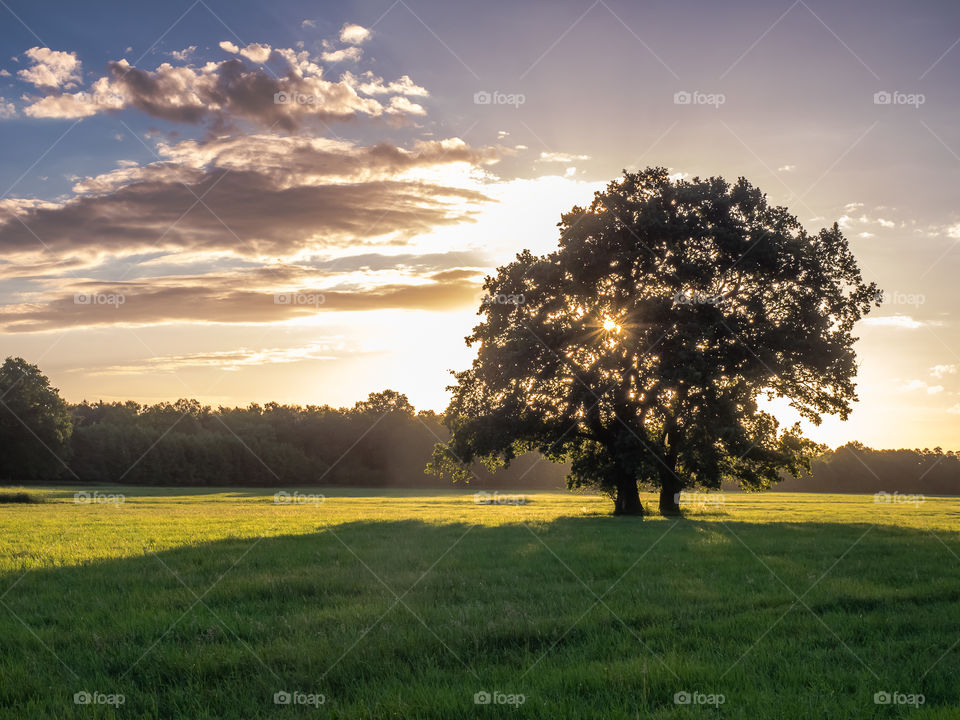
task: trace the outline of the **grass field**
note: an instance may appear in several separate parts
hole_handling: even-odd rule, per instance
[[[960,707],[960,498],[875,504],[873,496],[786,494],[728,494],[692,508],[684,520],[612,518],[610,500],[590,495],[532,493],[525,504],[476,504],[470,492],[307,490],[278,504],[272,490],[97,488],[101,496],[77,503],[73,489],[27,489],[37,503],[0,503],[0,716],[7,718],[258,718],[262,717],[415,718],[519,717],[544,718],[959,718]],[[77,705],[74,694],[88,692],[94,703]]]

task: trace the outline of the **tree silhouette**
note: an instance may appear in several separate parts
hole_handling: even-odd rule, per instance
[[[21,358],[8,357],[0,368],[0,447],[4,448],[0,456],[0,478],[7,480],[43,480],[56,478],[64,474],[72,425],[66,404],[39,369]]]
[[[764,195],[742,178],[732,186],[721,178],[672,181],[664,168],[650,168],[610,183],[587,208],[575,207],[561,218],[559,249],[540,258],[526,250],[484,282],[485,300],[477,313],[484,317],[466,343],[479,349],[471,368],[458,373],[446,419],[451,441],[437,446],[428,471],[466,479],[468,465],[478,459],[492,465],[507,463],[523,451],[536,449],[553,461],[571,461],[570,486],[599,486],[615,498],[615,514],[643,514],[637,484],[660,488],[660,512],[679,513],[678,496],[685,487],[719,488],[723,480],[736,480],[744,489],[762,489],[779,480],[781,471],[795,473],[808,466],[811,442],[803,438],[798,425],[784,431],[758,404],[760,397],[784,397],[805,418],[818,424],[824,412],[847,418],[855,393],[854,325],[878,299],[877,287],[863,282],[856,261],[837,225],[811,236],[785,208],[768,205]]]

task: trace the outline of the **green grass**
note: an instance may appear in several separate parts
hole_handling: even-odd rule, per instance
[[[695,508],[683,520],[613,518],[609,500],[589,495],[534,493],[524,505],[479,505],[462,489],[436,492],[303,489],[302,493],[326,493],[325,501],[274,503],[274,490],[96,488],[97,495],[77,503],[73,489],[29,489],[42,504],[0,504],[0,718],[258,718],[262,717],[405,718],[528,717],[537,718],[959,718],[960,710],[960,499],[928,497],[923,504],[875,503],[872,495],[726,494],[722,503]],[[875,692],[923,693],[920,707],[874,704]],[[324,694],[321,706],[273,704],[276,691]],[[72,696],[81,691],[124,695],[123,705],[76,705]],[[478,691],[524,695],[523,705],[475,705]],[[676,692],[724,695],[723,705],[677,705]]]

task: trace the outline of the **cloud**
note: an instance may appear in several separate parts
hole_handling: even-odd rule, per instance
[[[390,99],[386,112],[393,114],[426,115],[426,110],[420,105],[412,102],[407,98],[403,96],[395,96]]]
[[[955,239],[960,239],[960,223],[958,223],[948,227],[946,231],[948,236]]]
[[[796,169],[796,165],[791,164],[787,164],[779,167],[777,169],[778,172],[782,172],[787,173],[794,171]]]
[[[374,75],[371,71],[367,71],[356,77],[350,72],[344,73],[343,80],[362,94],[375,96],[384,94],[423,97],[430,96],[427,89],[414,83],[408,75],[404,75],[394,81],[385,84],[384,78]]]
[[[316,22],[310,19],[306,19],[301,22],[301,28],[316,28]]]
[[[26,304],[6,307],[0,322],[7,332],[37,332],[68,328],[113,325],[136,326],[166,323],[265,323],[291,320],[313,316],[320,312],[352,312],[397,309],[436,311],[450,311],[476,306],[481,283],[465,279],[385,285],[350,290],[330,289],[319,287],[276,287],[269,289],[248,289],[251,278],[241,275],[187,277],[167,286],[144,282],[129,282],[108,284],[88,282],[77,284],[71,293],[54,297],[41,304]],[[77,303],[77,293],[91,301]],[[260,282],[270,279],[260,272]],[[93,301],[103,297],[104,302]]]
[[[891,228],[895,227],[895,222],[887,220],[882,218],[878,218],[877,221],[882,227],[887,228]]]
[[[345,351],[345,345],[342,340],[335,340],[316,341],[300,346],[255,350],[243,347],[232,350],[180,355],[155,356],[135,364],[105,366],[92,371],[86,371],[88,375],[140,374],[146,372],[175,372],[180,368],[211,367],[231,371],[246,366],[258,366],[270,364],[285,364],[298,362],[336,359],[348,354],[355,355],[355,351]]]
[[[930,385],[923,380],[915,379],[906,383],[900,387],[900,391],[908,392],[916,390],[922,390],[931,395],[939,394],[944,391],[944,387],[941,385]]]
[[[174,50],[169,53],[173,58],[179,61],[185,61],[189,59],[197,49],[197,45],[191,45],[181,50]]]
[[[869,317],[861,321],[865,324],[881,327],[889,327],[899,329],[906,329],[911,330],[920,328],[931,323],[918,320],[906,315],[891,315],[893,316],[875,317]]]
[[[371,30],[359,25],[347,23],[340,29],[340,38],[341,42],[352,44],[361,44],[371,37]]]
[[[124,60],[108,63],[109,74],[93,83],[89,92],[47,96],[27,106],[23,112],[31,117],[76,118],[127,108],[135,108],[153,117],[172,122],[195,124],[207,123],[218,133],[227,132],[240,121],[247,121],[259,126],[291,132],[314,120],[322,122],[407,113],[420,115],[424,113],[422,106],[412,103],[382,103],[376,98],[358,94],[356,85],[370,85],[369,90],[383,87],[402,95],[426,95],[426,91],[413,83],[407,76],[386,85],[373,76],[365,80],[346,75],[339,81],[324,80],[322,68],[310,59],[309,53],[254,43],[241,48],[225,40],[220,46],[237,57],[219,63],[211,62],[197,68],[164,63],[151,71],[135,67]],[[260,65],[269,59],[286,68],[276,75],[259,67],[250,67],[246,61]]]
[[[355,62],[361,59],[363,53],[362,48],[355,46],[350,47],[334,51],[327,51],[322,53],[321,57],[322,61],[334,63],[346,61],[350,61]]]
[[[579,155],[555,152],[541,152],[538,160],[541,162],[550,162],[567,163],[579,160],[587,160],[591,156],[585,155]]]
[[[258,43],[250,43],[244,48],[240,48],[234,44],[229,42],[221,42],[220,47],[225,50],[234,54],[238,54],[256,64],[262,64],[266,62],[270,59],[272,53],[272,49],[270,45]]]
[[[5,69],[1,68],[0,69],[0,77],[11,77],[11,73]]]
[[[936,365],[930,368],[930,375],[936,379],[940,379],[949,374],[956,374],[959,365],[953,364],[943,364],[941,365]]]
[[[24,53],[32,62],[31,67],[18,71],[18,77],[38,87],[56,89],[74,87],[81,79],[81,63],[74,52],[55,51],[48,48],[34,47],[29,49]]]
[[[129,254],[145,251],[225,252],[254,258],[287,256],[306,250],[389,241],[397,242],[440,226],[468,221],[477,206],[488,199],[477,190],[436,180],[431,173],[444,177],[454,165],[469,168],[496,160],[492,149],[475,149],[456,139],[415,143],[409,150],[384,143],[366,147],[322,138],[256,135],[158,145],[161,161],[142,166],[122,167],[101,175],[77,180],[73,198],[57,203],[7,199],[0,204],[0,257],[22,261],[40,253],[67,258],[93,258],[103,254]]]
[[[0,119],[8,119],[16,116],[16,108],[14,104],[6,101],[4,97],[0,96]]]

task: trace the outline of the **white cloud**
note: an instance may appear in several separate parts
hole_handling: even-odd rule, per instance
[[[62,87],[67,88],[73,87],[81,78],[81,63],[75,53],[50,50],[49,48],[33,47],[24,53],[33,63],[31,67],[18,71],[18,77],[38,87],[58,89]]]
[[[370,30],[359,25],[347,23],[341,28],[340,35],[341,42],[353,44],[361,44],[370,38],[371,34]]]
[[[539,162],[550,162],[569,163],[578,160],[585,160],[589,159],[589,155],[579,155],[556,152],[541,152],[539,158]]]
[[[929,323],[922,322],[906,315],[891,315],[893,316],[875,317],[869,317],[862,321],[865,324],[882,327],[888,327],[900,329],[908,329],[910,330],[917,329]]]
[[[250,43],[244,48],[240,48],[235,44],[229,41],[223,41],[218,44],[222,49],[233,54],[238,54],[254,63],[261,64],[265,63],[269,59],[272,52],[271,46],[267,44],[255,43]]]
[[[347,61],[355,62],[360,60],[362,56],[362,49],[356,46],[352,46],[341,50],[323,52],[321,56],[322,60],[333,63]]]
[[[13,103],[7,102],[4,97],[0,96],[0,119],[8,119],[16,116],[16,109]]]
[[[0,77],[10,77],[11,73],[5,69],[0,68]]]
[[[949,374],[956,374],[958,367],[956,364],[943,364],[939,365],[936,365],[930,368],[930,375],[935,378],[940,379]]]
[[[386,112],[392,114],[426,115],[426,110],[420,105],[412,102],[404,96],[395,96],[390,99],[389,105]]]
[[[343,81],[362,94],[369,95],[393,94],[409,96],[424,97],[430,96],[427,89],[414,83],[408,75],[403,75],[395,81],[385,83],[383,78],[375,75],[369,70],[357,76],[349,72],[343,74]]]
[[[883,218],[878,218],[877,221],[882,227],[887,228],[891,228],[895,227],[895,222],[887,220]]]
[[[316,22],[310,19],[306,19],[301,22],[301,28],[316,28]]]
[[[791,172],[796,169],[796,165],[791,164],[787,164],[777,168],[778,172],[783,172],[787,173]]]
[[[196,45],[191,45],[181,50],[174,50],[169,53],[173,58],[179,61],[185,61],[196,51],[197,47]]]
[[[949,237],[956,239],[960,239],[960,223],[958,223],[948,227],[946,231]]]
[[[947,409],[947,412],[953,414],[960,414],[960,403],[959,403]]]

